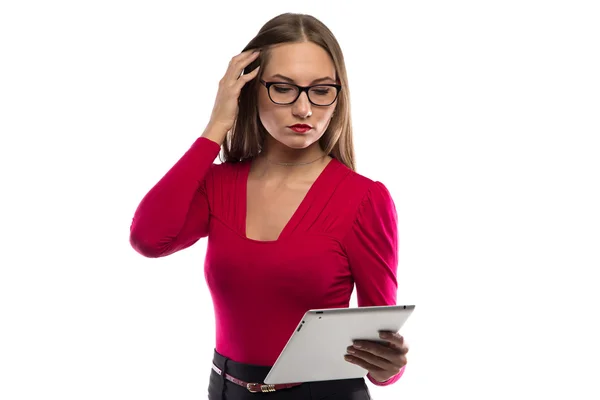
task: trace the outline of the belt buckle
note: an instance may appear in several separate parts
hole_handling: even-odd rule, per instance
[[[248,388],[246,389],[252,393],[265,392],[272,392],[276,391],[275,387],[274,386],[276,385],[269,385],[254,383],[248,383],[246,387]]]
[[[256,383],[248,383],[247,386],[248,391],[252,392],[250,393],[256,393],[261,391],[257,389],[256,390],[256,386],[260,385]]]

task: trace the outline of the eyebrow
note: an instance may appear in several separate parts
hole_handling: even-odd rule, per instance
[[[322,77],[324,78],[319,78],[312,81],[311,84],[312,86],[312,84],[324,81],[328,81],[328,80],[332,81],[336,82],[335,81],[333,78],[329,77]],[[290,82],[294,82],[294,80],[293,79],[280,74],[276,74],[271,77],[273,78],[280,78],[286,80]]]

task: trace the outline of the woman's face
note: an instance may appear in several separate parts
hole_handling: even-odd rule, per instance
[[[324,133],[329,125],[337,100],[329,106],[316,106],[310,103],[304,91],[294,103],[287,105],[278,105],[271,101],[266,87],[260,83],[258,90],[258,111],[260,120],[270,135],[278,142],[290,148],[297,149],[304,149],[318,141]],[[266,82],[285,82],[294,83],[301,86],[309,86],[315,84],[336,84],[336,71],[332,60],[326,51],[319,46],[311,42],[302,43],[287,43],[274,46],[270,48],[270,59],[263,67],[262,80]],[[302,133],[295,132],[288,127],[297,124],[306,124],[313,127],[309,131]],[[270,94],[274,94],[276,89],[272,87]],[[278,75],[292,79],[290,81]]]

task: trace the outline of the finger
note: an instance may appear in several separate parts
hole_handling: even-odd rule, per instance
[[[256,77],[259,71],[260,66],[257,66],[254,70],[247,74],[241,76],[238,80],[238,85],[237,89],[239,90],[248,82]]]
[[[354,357],[362,360],[383,370],[390,371],[395,371],[401,368],[389,359],[378,356],[366,351],[357,350],[355,349],[353,350],[349,348],[348,351]],[[396,356],[392,357],[393,359],[397,358]],[[397,362],[400,362],[399,357]]]
[[[409,351],[409,347],[405,344],[403,346],[399,347],[395,344],[391,342],[384,342],[386,343],[381,343],[381,345],[394,350],[401,354],[405,354]]]
[[[387,341],[394,347],[398,349],[402,349],[402,348],[406,347],[405,344],[404,337],[398,333],[396,332],[382,332],[380,335],[381,338]]]
[[[372,355],[385,360],[393,364],[397,364],[400,363],[403,353],[397,348],[371,341],[355,341],[353,346],[349,347],[349,349],[353,348],[353,347],[364,352],[370,353]]]
[[[242,74],[243,74],[245,69],[251,64],[256,61],[256,59],[260,56],[260,52],[256,53],[251,53],[249,57],[247,58],[241,59],[237,61],[236,72],[237,74],[238,72],[237,78],[239,79]]]
[[[355,356],[351,355],[346,355],[344,357],[346,361],[359,366],[372,373],[375,372],[379,372],[383,371],[383,369],[364,360]]]
[[[228,69],[225,75],[224,79],[228,82],[235,82],[239,78],[243,71],[245,67],[257,58],[261,54],[252,52],[254,51],[249,51],[249,54],[242,53],[239,55],[232,58],[229,64]]]
[[[402,345],[393,344],[394,347],[403,354],[405,354],[409,351],[409,347],[405,341],[402,341]]]
[[[402,355],[397,355],[389,359],[386,359],[379,357],[367,352],[357,352],[352,355],[361,359],[362,359],[370,364],[374,365],[383,370],[393,372],[394,375],[399,372],[401,368],[407,364],[407,360],[406,356]]]
[[[390,346],[390,343],[381,343],[373,341],[364,341],[358,340],[353,342],[353,346],[349,347],[351,348],[353,347],[360,350],[365,351],[377,356],[384,358],[388,358],[399,353],[398,349],[394,347]]]
[[[260,53],[260,50],[261,49],[250,49],[248,50],[243,52],[231,58],[229,65],[235,65],[241,63],[243,63],[255,56],[255,55]]]

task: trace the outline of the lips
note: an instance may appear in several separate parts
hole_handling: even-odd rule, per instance
[[[294,132],[299,133],[305,133],[311,130],[312,129],[310,126],[306,125],[294,125],[289,128]]]
[[[290,128],[303,129],[309,129],[313,128],[309,125],[303,124],[297,124],[290,126]]]

